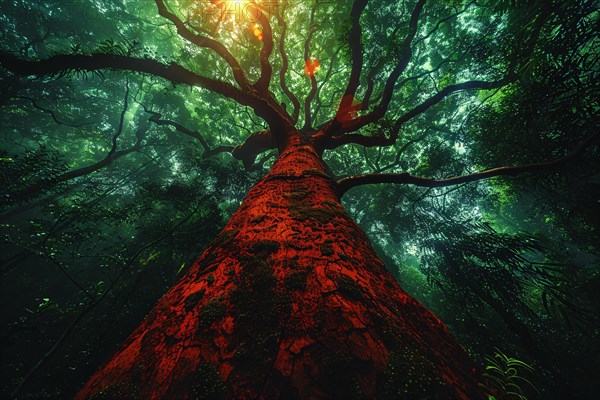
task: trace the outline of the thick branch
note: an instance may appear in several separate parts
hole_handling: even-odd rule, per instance
[[[405,70],[412,55],[411,45],[415,36],[419,18],[425,0],[420,0],[413,10],[409,27],[409,32],[404,42],[400,61],[388,79],[383,94],[381,102],[373,111],[363,116],[353,119],[351,113],[339,116],[329,122],[325,128],[315,136],[319,149],[332,148],[349,143],[367,144],[368,146],[379,145],[389,145],[394,143],[402,126],[407,122],[440,102],[450,95],[462,90],[479,89],[489,90],[501,87],[518,79],[516,72],[518,65],[518,61],[514,61],[509,64],[505,77],[499,80],[490,82],[473,80],[449,86],[443,89],[402,116],[397,120],[391,132],[388,141],[384,138],[366,139],[359,135],[352,135],[348,137],[347,133],[354,132],[369,124],[378,120],[384,116],[390,103],[397,80],[400,74]],[[531,28],[531,33],[519,53],[518,60],[524,60],[531,55],[535,48],[542,27],[550,14],[549,8],[543,8]],[[454,14],[447,19],[453,18],[457,15]],[[354,111],[351,106],[350,111]]]
[[[41,199],[33,201],[15,208],[0,215],[0,221],[6,221],[29,210],[49,204],[57,198],[64,194],[64,191],[60,192],[56,192]],[[108,195],[118,188],[123,186],[128,179],[140,173],[145,168],[152,163],[156,162],[156,159],[151,159],[141,166],[135,169],[130,173],[117,181],[116,186],[112,186],[101,195],[94,200],[91,204],[97,204],[100,200]],[[8,269],[4,269],[1,273],[5,273],[9,271]],[[117,152],[118,155],[121,152]]]
[[[103,168],[107,166],[117,159],[136,151],[141,148],[141,140],[137,140],[135,144],[131,147],[123,150],[116,151],[109,155],[108,155],[102,160],[94,164],[67,172],[61,175],[54,180],[56,184],[60,183],[83,176],[90,174]]]
[[[394,88],[399,77],[405,70],[412,56],[412,42],[417,32],[418,23],[425,1],[426,0],[419,0],[413,10],[409,24],[409,31],[402,44],[400,60],[394,69],[390,74],[387,80],[384,88],[383,97],[380,103],[370,118],[367,114],[365,119],[370,120],[375,120],[382,117],[386,112],[393,95]]]
[[[568,155],[552,161],[539,163],[534,163],[518,166],[498,167],[474,173],[443,179],[438,179],[414,176],[407,173],[393,174],[371,174],[357,175],[344,178],[337,181],[338,189],[340,196],[352,188],[361,185],[386,183],[403,184],[410,184],[423,187],[443,187],[472,182],[499,176],[515,176],[525,173],[540,172],[558,168],[568,163],[573,161],[583,153],[589,146],[600,138],[600,134],[597,133],[592,135],[577,145],[577,147]]]
[[[367,74],[366,78],[367,86],[363,100],[361,106],[361,110],[368,110],[369,106],[371,103],[371,98],[374,90],[375,84],[374,78],[376,74],[380,71],[384,64],[385,57],[382,57],[376,64]]]
[[[267,130],[253,132],[244,142],[243,144],[235,147],[232,151],[233,157],[242,161],[246,169],[250,169],[254,164],[257,156],[267,150],[275,148],[271,132]]]
[[[360,69],[358,72],[358,77],[351,76],[351,80],[349,84],[335,119],[324,129],[324,136],[325,140],[331,138],[341,127],[347,132],[355,131],[369,124],[378,120],[384,116],[391,101],[395,85],[399,77],[405,70],[412,56],[412,42],[417,32],[418,23],[425,0],[419,0],[412,12],[409,24],[409,31],[403,42],[400,60],[387,79],[383,93],[383,97],[379,105],[371,112],[359,118],[352,120],[350,117],[358,106],[353,107],[354,95],[360,76]],[[354,53],[359,51],[353,47],[353,74],[355,73],[354,68],[354,62],[362,61],[362,50],[360,57]],[[357,82],[352,82],[353,77]]]
[[[340,46],[340,47],[331,54],[329,60],[329,65],[326,73],[324,77],[318,85],[317,91],[315,97],[317,101],[316,105],[312,114],[312,124],[316,123],[320,111],[323,105],[321,98],[321,92],[325,84],[329,82],[332,76],[341,71],[337,70],[334,73],[334,67],[336,63],[339,52],[344,48]],[[333,97],[330,102],[330,104],[333,103]],[[321,127],[318,128],[321,129]]]
[[[244,166],[248,169],[252,168],[258,155],[267,150],[275,148],[270,131],[258,131],[250,134],[243,144],[236,146],[223,145],[211,148],[202,135],[198,132],[190,129],[174,121],[163,119],[160,113],[148,110],[143,104],[144,111],[153,115],[148,120],[160,126],[168,126],[173,127],[177,131],[198,140],[204,149],[204,159],[214,155],[222,153],[231,153],[233,157],[243,162]]]
[[[0,49],[0,66],[19,76],[39,76],[63,75],[71,71],[98,71],[108,69],[132,71],[149,74],[163,78],[175,84],[184,84],[192,86],[200,86],[232,99],[244,105],[251,105],[251,99],[245,94],[230,84],[202,76],[186,69],[175,63],[166,65],[151,59],[143,59],[118,55],[103,54],[81,55],[56,55],[43,60],[33,61],[21,59]]]
[[[338,115],[346,113],[348,108],[352,106],[356,91],[360,83],[360,76],[362,71],[363,63],[362,28],[360,24],[360,19],[369,0],[354,0],[350,15],[352,21],[352,25],[349,37],[349,45],[351,50],[352,62],[351,72],[345,92],[337,112]]]
[[[250,11],[255,13],[257,20],[263,29],[262,38],[263,45],[260,54],[260,58],[261,74],[258,80],[253,86],[261,93],[266,94],[268,91],[272,75],[272,67],[269,61],[269,58],[273,49],[273,38],[271,26],[268,19],[262,11],[255,5],[251,4],[249,8]]]
[[[120,114],[118,127],[111,140],[111,148],[105,157],[97,163],[70,171],[62,174],[54,179],[53,180],[54,185],[86,175],[99,170],[107,166],[117,159],[140,149],[142,144],[143,135],[142,134],[142,127],[140,127],[136,133],[136,142],[132,147],[123,150],[117,151],[117,143],[118,139],[123,132],[125,116],[129,106],[128,98],[129,96],[129,89],[126,85],[126,90],[123,108]]]
[[[129,91],[130,93],[129,84],[129,77],[126,80],[126,87],[124,99],[124,103],[123,108],[121,112],[118,127],[116,133],[112,136],[111,148],[105,159],[109,159],[113,156],[117,149],[117,142],[119,137],[122,133],[124,128],[125,116],[129,107]],[[138,136],[138,142],[140,142],[140,136]]]
[[[267,18],[253,1],[249,5],[249,9],[255,11],[259,22],[263,28],[263,47],[260,54],[261,76],[255,85],[251,85],[248,81],[243,70],[236,59],[223,44],[211,38],[195,33],[188,29],[183,21],[173,13],[168,10],[164,0],[155,0],[160,15],[171,21],[176,27],[179,35],[197,46],[211,49],[227,62],[231,69],[235,80],[242,90],[243,94],[247,99],[239,104],[251,106],[259,116],[265,120],[275,133],[279,148],[283,148],[288,139],[287,134],[295,129],[290,117],[283,108],[273,97],[268,88],[272,74],[272,68],[268,60],[273,48],[273,44],[271,28]]]

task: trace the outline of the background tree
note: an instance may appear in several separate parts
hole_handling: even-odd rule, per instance
[[[595,391],[597,336],[594,317],[597,313],[598,173],[596,139],[598,103],[597,12],[593,2],[394,2],[300,3],[160,1],[143,6],[123,1],[80,3],[15,1],[2,3],[2,95],[3,265],[4,297],[3,318],[9,322],[3,366],[6,393],[51,398],[71,397],[143,317],[159,297],[188,270],[197,257],[237,208],[251,185],[261,178],[296,132],[322,154],[346,204],[402,286],[440,316],[474,356],[492,353],[497,346],[536,366],[538,388],[547,399],[565,392],[584,398]],[[333,375],[319,377],[334,386],[355,390],[352,361],[340,356],[320,361]],[[203,366],[198,392],[220,391],[221,383]],[[383,393],[391,396],[406,382],[388,368]],[[219,325],[219,302],[207,303],[201,309],[212,327]],[[338,279],[335,286],[343,299],[357,297],[352,281]],[[547,173],[468,184],[485,177],[541,170]],[[235,19],[234,3],[259,17]],[[296,215],[300,221],[319,218],[309,211],[313,204]],[[407,185],[353,187],[378,181]],[[324,257],[335,251],[323,243],[318,250]],[[410,391],[434,386],[421,380]],[[502,165],[520,168],[475,172]],[[110,322],[114,330],[97,329]],[[394,366],[394,354],[385,361]]]

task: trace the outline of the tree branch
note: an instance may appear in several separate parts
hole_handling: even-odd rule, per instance
[[[90,123],[85,123],[75,124],[61,121],[56,115],[54,111],[43,107],[39,105],[35,99],[27,96],[15,96],[12,98],[18,99],[27,100],[31,102],[34,108],[35,108],[50,115],[52,119],[56,124],[77,128],[92,124]]]
[[[145,112],[152,115],[149,120],[157,125],[162,126],[170,126],[176,129],[175,130],[193,138],[199,141],[205,151],[205,154],[208,153],[214,154],[213,151],[208,144],[201,134],[186,127],[181,124],[171,120],[162,119],[162,114],[148,109],[145,105],[141,104]]]
[[[249,89],[250,85],[239,63],[226,47],[216,40],[210,38],[199,34],[195,34],[185,26],[184,22],[173,13],[168,10],[164,0],[155,0],[160,15],[172,22],[175,26],[179,35],[185,39],[199,47],[208,48],[214,51],[224,60],[225,60],[232,70],[235,81],[239,84],[241,88]]]
[[[291,116],[293,124],[296,124],[298,120],[300,111],[300,103],[298,99],[288,87],[285,80],[285,76],[289,68],[289,62],[285,48],[285,41],[287,30],[287,23],[284,18],[283,14],[287,8],[288,4],[287,0],[283,0],[281,8],[281,11],[276,13],[276,16],[278,23],[281,27],[281,34],[279,44],[279,49],[282,59],[282,65],[279,76],[280,80],[280,85],[284,93],[290,100],[293,106],[293,110]]]
[[[361,185],[386,183],[403,184],[410,184],[423,187],[443,187],[472,182],[499,176],[516,176],[520,174],[527,173],[540,172],[558,168],[572,161],[584,153],[587,148],[600,138],[600,133],[595,133],[579,143],[573,151],[568,155],[552,161],[547,162],[526,164],[521,166],[507,166],[494,168],[474,173],[443,179],[438,179],[414,176],[407,173],[393,174],[371,174],[357,175],[344,178],[337,181],[338,193],[341,196],[352,188]]]
[[[341,128],[347,132],[355,131],[369,124],[378,120],[384,116],[391,101],[393,93],[397,80],[406,68],[412,56],[412,42],[417,32],[418,23],[425,0],[419,0],[412,11],[409,23],[409,31],[403,42],[400,60],[394,69],[390,74],[386,82],[381,101],[373,111],[357,119],[352,120],[352,113],[361,107],[353,106],[354,94],[359,83],[360,75],[360,70],[355,72],[354,63],[360,61],[362,65],[362,44],[360,48],[360,58],[358,55],[358,50],[356,46],[352,46],[353,54],[353,72],[349,83],[335,118],[324,130],[323,135],[324,140],[328,140]],[[356,15],[353,20],[353,27],[351,35],[359,35],[358,39],[360,42],[360,31],[355,32],[354,25],[355,21],[360,27]],[[363,0],[363,9],[367,2]],[[356,72],[359,76],[353,76]]]
[[[317,100],[316,106],[312,114],[312,124],[316,123],[318,120],[319,113],[323,105],[321,98],[321,93],[323,88],[326,83],[328,83],[331,77],[340,71],[338,70],[334,72],[334,66],[337,60],[338,54],[343,48],[341,46],[330,55],[329,64],[327,71],[324,77],[319,84],[317,90],[315,97]],[[332,105],[333,101],[333,97],[330,102]]]
[[[260,60],[261,74],[254,86],[260,93],[267,94],[272,76],[272,67],[269,61],[269,58],[273,49],[273,36],[271,26],[268,19],[257,5],[251,3],[248,9],[256,13],[256,19],[263,28],[262,37],[263,45],[260,54]]]
[[[235,147],[231,152],[234,158],[242,161],[246,169],[251,169],[256,161],[257,156],[267,150],[275,148],[272,135],[269,129],[252,133],[244,142],[244,143]]]
[[[368,121],[372,121],[383,117],[391,101],[395,85],[399,77],[405,70],[413,54],[412,47],[412,42],[417,32],[418,23],[425,1],[426,0],[419,0],[412,12],[409,24],[409,31],[402,44],[400,60],[394,69],[389,75],[384,88],[382,100],[373,112],[362,118]]]
[[[311,84],[311,89],[304,102],[304,117],[305,117],[303,130],[306,131],[312,129],[311,112],[311,104],[317,92],[317,82],[315,76],[315,71],[308,70],[308,74]],[[313,24],[317,6],[315,5],[311,11],[311,15],[309,25],[309,31],[304,44],[304,57],[305,65],[309,66],[310,61],[310,45],[313,35],[316,30],[316,26]]]
[[[450,95],[462,90],[482,89],[486,90],[499,88],[518,79],[517,69],[519,61],[510,62],[504,78],[492,82],[474,80],[448,86],[403,115],[395,123],[389,138],[366,138],[361,135],[345,135],[348,133],[357,131],[363,127],[382,118],[385,114],[389,105],[399,75],[405,70],[412,55],[411,45],[416,33],[419,17],[425,0],[419,0],[412,13],[409,25],[409,33],[403,42],[401,59],[387,81],[380,104],[375,107],[373,111],[363,116],[353,119],[351,113],[355,111],[352,105],[343,119],[338,116],[327,124],[323,131],[314,136],[320,149],[332,149],[344,144],[355,143],[369,146],[390,145],[394,143],[402,126],[407,122],[440,102]],[[522,48],[518,52],[518,59],[523,61],[533,53],[543,26],[551,12],[549,7],[541,8],[531,27],[527,29],[530,33]],[[440,24],[464,12],[467,8],[439,22]],[[438,26],[432,31],[427,35],[430,35],[437,30]]]
[[[366,7],[368,0],[354,0],[350,15],[352,22],[352,26],[348,40],[351,51],[352,63],[351,71],[347,86],[336,114],[339,116],[346,113],[348,108],[352,106],[356,91],[360,83],[360,76],[362,71],[363,61],[362,28],[360,24],[360,18]]]
[[[391,129],[389,137],[381,136],[370,137],[359,134],[343,134],[339,136],[332,137],[327,143],[325,148],[329,149],[333,149],[343,145],[353,143],[368,147],[379,146],[389,146],[394,144],[403,125],[410,120],[426,111],[430,108],[439,103],[449,96],[460,91],[469,90],[486,90],[495,89],[504,86],[517,80],[518,76],[515,74],[511,74],[499,80],[495,81],[468,81],[453,85],[448,86],[415,107],[398,118]],[[343,131],[352,131],[358,129],[363,126],[363,122],[360,122],[360,117],[357,124],[345,127]]]
[[[124,101],[117,129],[111,139],[111,148],[104,158],[96,163],[65,172],[55,177],[44,183],[37,183],[20,190],[11,193],[11,197],[17,202],[26,201],[38,196],[41,193],[55,187],[60,184],[90,174],[108,166],[116,160],[141,149],[145,131],[144,127],[139,126],[136,132],[136,141],[134,145],[126,149],[121,150],[117,150],[117,143],[118,139],[123,132],[125,115],[129,107],[128,96],[129,98],[129,87],[127,84]]]
[[[163,119],[160,113],[149,110],[143,105],[145,112],[153,115],[148,120],[160,126],[171,126],[176,130],[199,141],[204,149],[203,157],[206,158],[221,153],[231,153],[233,157],[243,162],[246,169],[250,169],[253,166],[257,156],[267,150],[275,148],[270,131],[264,130],[251,133],[244,142],[243,144],[237,146],[223,145],[211,148],[207,142],[201,134],[186,127],[181,124],[174,121]]]
[[[450,85],[446,87],[409,111],[396,120],[391,134],[394,140],[395,141],[402,126],[416,116],[426,111],[433,106],[439,103],[449,96],[460,91],[471,90],[487,90],[496,89],[516,81],[519,76],[515,73],[509,73],[508,75],[501,79],[494,81],[481,81],[475,80],[463,82],[458,84]]]
[[[251,105],[251,98],[246,94],[230,84],[202,76],[186,69],[175,63],[166,65],[151,59],[143,59],[126,56],[106,54],[78,55],[55,55],[46,59],[33,61],[21,59],[3,50],[0,50],[0,66],[19,76],[40,76],[64,75],[71,71],[88,71],[93,72],[107,69],[122,70],[144,73],[163,78],[175,84],[184,84],[192,86],[199,86],[215,92],[232,99],[243,105]]]

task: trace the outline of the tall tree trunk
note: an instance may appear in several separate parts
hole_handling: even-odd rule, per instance
[[[78,394],[77,399],[361,399],[365,398],[416,399],[482,399],[486,397],[478,385],[479,375],[469,357],[435,316],[402,290],[377,256],[365,235],[342,207],[333,182],[325,172],[325,165],[311,146],[295,143],[284,150],[268,175],[252,188],[242,205],[221,233],[176,285],[164,296],[108,363],[95,374]]]

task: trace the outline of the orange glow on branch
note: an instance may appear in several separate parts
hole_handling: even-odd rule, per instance
[[[261,41],[263,40],[263,32],[262,34],[261,26],[258,24],[251,24],[250,27],[250,29],[256,38]]]
[[[321,64],[320,64],[319,60],[313,57],[308,58],[305,63],[304,71],[307,76],[314,76],[320,69]]]

